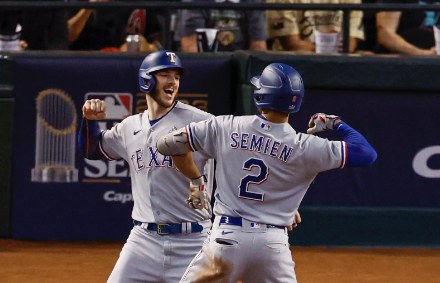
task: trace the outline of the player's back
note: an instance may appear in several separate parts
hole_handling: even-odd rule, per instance
[[[272,123],[265,120],[263,116],[219,116],[201,123],[189,126],[195,131],[195,149],[202,148],[217,160],[216,178],[217,184],[215,214],[220,215],[239,216],[255,222],[286,226],[293,223],[294,214],[311,182],[318,172],[339,167],[341,160],[341,142],[333,142],[303,133],[298,133],[287,123]],[[205,131],[205,138],[201,135]]]

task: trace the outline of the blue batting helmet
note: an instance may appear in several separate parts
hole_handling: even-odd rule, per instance
[[[282,63],[272,63],[265,68],[260,76],[253,77],[250,82],[255,86],[254,95],[254,101],[258,109],[263,108],[273,109],[281,112],[294,113],[299,111],[304,95],[304,87],[302,77],[294,68]]]
[[[187,74],[187,70],[182,67],[180,59],[174,52],[166,50],[161,50],[152,53],[147,56],[143,61],[140,67],[139,72],[139,79],[140,91],[148,93],[152,91],[156,83],[156,82],[152,73],[161,70],[171,68],[176,68],[180,69],[182,75]]]

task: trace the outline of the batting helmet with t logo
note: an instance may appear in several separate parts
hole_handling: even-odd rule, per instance
[[[299,111],[304,95],[304,87],[302,77],[294,68],[282,63],[272,63],[265,68],[260,76],[253,77],[250,82],[255,86],[254,95],[254,101],[258,109],[262,108],[273,109],[282,112],[293,113]]]
[[[154,78],[153,73],[160,70],[171,68],[175,68],[180,69],[182,75],[187,74],[187,70],[182,67],[180,59],[174,52],[166,50],[161,50],[152,53],[147,56],[143,61],[140,67],[139,72],[139,79],[140,91],[148,93],[152,91],[156,83]]]

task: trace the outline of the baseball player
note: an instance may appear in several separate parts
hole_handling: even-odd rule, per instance
[[[134,203],[132,214],[134,226],[121,252],[118,260],[107,282],[163,282],[174,283],[179,281],[190,262],[200,249],[211,227],[211,208],[209,204],[204,205],[205,209],[191,210],[184,202],[188,194],[188,179],[178,170],[170,157],[158,153],[156,146],[157,139],[192,122],[204,120],[213,116],[196,108],[176,101],[180,82],[180,77],[186,73],[178,56],[172,52],[164,50],[149,54],[142,62],[139,72],[139,80],[140,90],[146,93],[148,110],[140,114],[130,116],[107,131],[99,132],[97,121],[106,117],[106,106],[104,101],[95,99],[86,101],[83,106],[83,120],[79,135],[79,143],[85,157],[89,159],[124,159],[129,163]],[[213,160],[203,153],[193,155],[199,170],[213,180]],[[211,192],[212,186],[209,182],[205,188],[208,196]]]
[[[307,134],[297,132],[288,124],[289,114],[298,111],[304,96],[304,86],[300,74],[290,66],[278,62],[266,67],[261,76],[252,77],[251,83],[255,86],[254,101],[259,109],[260,115],[235,117],[231,116],[218,116],[199,123],[192,123],[158,140],[158,150],[163,154],[172,155],[176,165],[191,181],[190,195],[202,206],[208,205],[209,195],[205,192],[204,181],[194,161],[195,156],[192,152],[206,154],[216,159],[218,165],[216,171],[217,188],[215,195],[216,199],[214,209],[215,218],[212,230],[202,249],[190,264],[180,282],[238,282],[296,282],[294,264],[289,248],[287,231],[286,227],[292,223],[296,212],[310,184],[318,173],[327,170],[349,166],[366,166],[372,164],[377,156],[375,151],[368,143],[365,138],[337,116],[318,113],[311,118]],[[323,130],[333,130],[340,134],[344,141],[331,141],[312,135]]]

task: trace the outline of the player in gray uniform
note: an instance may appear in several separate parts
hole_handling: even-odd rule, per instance
[[[180,282],[257,282],[296,282],[295,265],[290,252],[286,227],[292,223],[296,212],[309,186],[318,173],[327,170],[349,166],[366,166],[372,164],[377,156],[375,151],[361,135],[336,116],[319,113],[311,117],[307,134],[297,132],[288,124],[289,114],[299,110],[304,94],[303,82],[299,73],[290,66],[278,62],[266,67],[261,76],[254,77],[251,81],[255,87],[254,100],[260,111],[260,115],[235,117],[231,116],[214,117],[199,123],[193,123],[160,139],[157,146],[162,154],[172,155],[177,167],[189,178],[198,183],[203,189],[203,180],[193,160],[194,156],[192,152],[202,152],[216,159],[217,163],[216,176],[217,185],[214,210],[215,218],[212,231],[199,253],[189,266]],[[336,130],[345,141],[330,141],[310,134],[324,130]],[[209,201],[201,189],[200,192],[190,192],[203,203]]]
[[[106,102],[99,100],[87,100],[83,107],[83,121],[79,136],[79,140],[84,156],[89,159],[124,159],[129,163],[134,203],[132,215],[135,224],[107,282],[162,282],[173,283],[178,282],[192,259],[197,254],[211,227],[211,208],[209,204],[204,205],[206,209],[192,210],[183,201],[188,195],[188,180],[176,167],[172,159],[157,152],[156,140],[164,135],[195,121],[201,121],[211,117],[212,115],[191,106],[176,101],[181,75],[187,73],[175,53],[164,50],[147,55],[139,69],[139,82],[141,91],[145,92],[148,108],[145,112],[127,118],[107,131],[99,132],[96,120],[105,119]],[[213,161],[205,154],[201,153],[194,156],[200,170],[213,180]],[[206,187],[207,195],[211,194],[212,186],[210,182]]]

